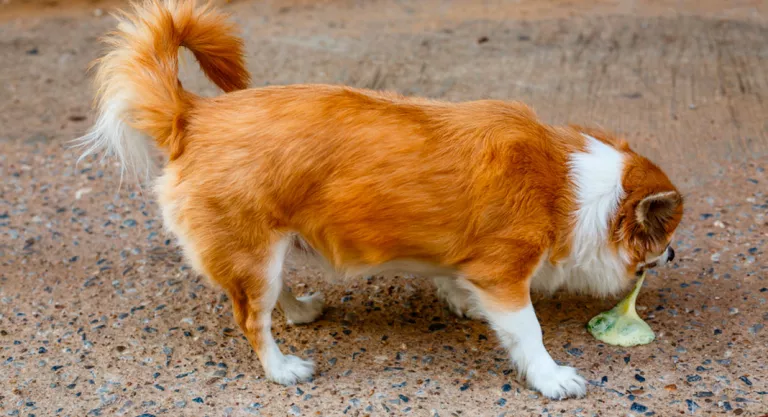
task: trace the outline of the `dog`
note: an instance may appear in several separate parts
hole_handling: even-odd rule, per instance
[[[282,353],[271,334],[271,312],[278,305],[290,324],[310,323],[323,313],[322,293],[296,298],[280,277],[286,253],[293,247],[317,255],[338,274],[354,276],[392,270],[409,271],[434,280],[440,297],[454,313],[485,319],[491,325],[522,380],[549,399],[585,396],[586,382],[574,368],[557,365],[543,345],[541,328],[531,302],[531,291],[567,290],[601,296],[615,295],[627,287],[639,270],[667,262],[675,257],[670,242],[683,214],[683,197],[659,167],[631,149],[625,140],[597,128],[546,125],[523,103],[489,100],[453,103],[334,85],[290,85],[248,89],[249,76],[244,63],[242,41],[226,15],[209,6],[196,6],[194,2],[149,0],[118,16],[118,29],[107,38],[108,51],[95,63],[97,122],[79,141],[86,155],[103,149],[117,157],[125,171],[152,178],[166,228],[175,235],[193,269],[221,286],[231,297],[234,317],[259,358],[267,378],[283,385],[311,379],[315,367],[310,361]],[[225,94],[204,98],[184,89],[178,78],[178,48],[190,49],[203,71]],[[158,149],[168,158],[158,178],[152,177],[152,148]]]

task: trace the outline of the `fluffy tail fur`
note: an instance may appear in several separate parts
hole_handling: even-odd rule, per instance
[[[108,52],[94,63],[97,68],[95,82],[97,89],[96,102],[99,114],[96,123],[90,132],[75,141],[86,148],[83,157],[102,149],[117,156],[122,164],[121,178],[125,169],[148,179],[153,169],[150,151],[152,147],[151,138],[172,161],[183,153],[185,141],[185,128],[189,111],[200,98],[183,89],[178,79],[178,49],[183,46],[191,50],[208,78],[226,92],[247,88],[250,76],[244,66],[242,41],[235,35],[235,29],[225,16],[207,6],[197,7],[194,0],[146,0],[141,4],[134,3],[132,13],[120,12],[117,16],[119,23],[116,31],[106,38]]]

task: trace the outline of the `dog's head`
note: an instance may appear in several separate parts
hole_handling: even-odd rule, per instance
[[[683,216],[683,198],[661,169],[643,157],[634,155],[627,161],[623,181],[625,196],[620,204],[612,229],[613,236],[623,253],[627,253],[629,262],[628,269],[638,273],[645,269],[666,263],[674,259],[675,253],[671,243],[672,237]]]
[[[612,149],[605,155],[617,155],[615,160],[619,161],[616,174],[620,176],[619,198],[618,205],[612,210],[608,226],[607,243],[615,249],[627,270],[627,277],[642,272],[642,270],[666,263],[674,259],[675,253],[671,243],[674,234],[683,216],[683,198],[664,172],[656,165],[646,158],[631,150],[627,142],[599,129],[579,129],[594,140],[598,140]],[[599,165],[606,161],[594,159],[594,164]]]
[[[612,241],[616,244],[628,263],[627,270],[639,274],[642,270],[664,264],[674,259],[675,254],[671,241],[683,215],[683,198],[664,172],[656,165],[646,158],[631,151],[623,142],[619,147],[624,147],[625,157],[622,187],[624,192],[611,226]]]

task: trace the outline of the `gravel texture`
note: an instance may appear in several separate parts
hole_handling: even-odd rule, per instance
[[[764,2],[666,1],[602,1],[586,7],[575,1],[468,3],[463,11],[456,2],[233,1],[227,6],[243,26],[255,85],[312,82],[343,83],[453,100],[484,98],[519,99],[531,103],[546,121],[597,123],[626,135],[635,147],[661,164],[685,193],[687,213],[677,235],[675,263],[650,274],[638,301],[640,313],[657,332],[657,341],[642,347],[620,348],[597,343],[583,328],[589,319],[617,302],[562,294],[535,300],[549,352],[559,361],[578,367],[590,383],[587,399],[552,402],[518,385],[492,331],[482,323],[456,318],[439,304],[430,283],[417,277],[367,277],[343,283],[323,281],[319,271],[298,260],[289,260],[286,277],[296,293],[324,291],[329,306],[322,319],[308,326],[289,327],[277,318],[274,332],[283,350],[316,360],[318,372],[314,381],[287,388],[264,381],[258,360],[236,326],[226,296],[186,266],[173,237],[165,235],[153,196],[121,181],[115,163],[89,158],[76,165],[77,155],[65,144],[92,124],[91,91],[85,67],[99,52],[97,39],[114,25],[107,12],[118,1],[41,1],[0,0],[0,385],[0,416],[244,416],[253,415],[576,416],[765,415],[768,411],[767,330],[768,244],[768,11]],[[189,88],[209,95],[217,92],[191,67],[182,76]]]

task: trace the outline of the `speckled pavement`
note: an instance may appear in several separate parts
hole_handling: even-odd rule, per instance
[[[440,1],[398,2],[285,1],[278,3],[234,1],[227,6],[243,26],[255,85],[306,82],[343,83],[453,100],[488,98],[520,99],[532,104],[546,121],[597,123],[626,135],[635,147],[661,164],[686,195],[686,213],[677,237],[675,263],[651,274],[639,299],[640,313],[657,332],[658,340],[643,347],[619,348],[598,343],[583,329],[587,320],[618,301],[560,294],[535,301],[550,353],[559,361],[577,367],[590,383],[586,399],[552,402],[518,385],[492,332],[482,323],[456,318],[440,305],[429,282],[417,277],[367,277],[340,283],[323,280],[318,270],[299,260],[290,260],[285,273],[296,294],[323,290],[329,303],[321,321],[291,328],[276,316],[274,332],[283,350],[316,360],[318,373],[313,381],[288,388],[265,381],[258,360],[236,326],[226,296],[187,267],[173,238],[164,234],[153,195],[119,179],[117,165],[91,157],[75,165],[77,154],[65,145],[92,123],[90,87],[84,69],[100,50],[95,40],[114,25],[104,11],[114,2],[77,1],[58,6],[30,0],[0,1],[0,388],[0,416],[360,416],[367,415],[460,416],[615,416],[768,415],[768,306],[768,244],[768,13],[765,2],[603,1],[586,6],[567,1],[474,3]],[[181,75],[189,89],[212,95],[216,91],[192,67]]]

